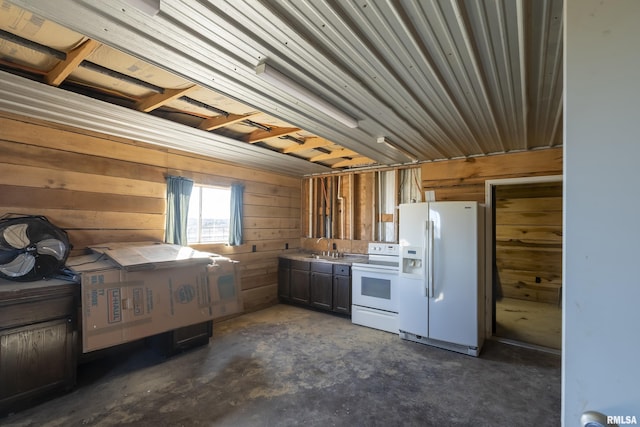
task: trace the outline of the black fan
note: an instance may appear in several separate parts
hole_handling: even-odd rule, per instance
[[[33,281],[51,277],[63,268],[70,250],[70,245],[66,232],[52,224],[44,216],[22,216],[20,217],[6,217],[0,218],[0,277],[16,281]]]

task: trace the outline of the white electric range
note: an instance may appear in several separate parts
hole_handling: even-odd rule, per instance
[[[369,243],[368,250],[368,261],[352,263],[352,323],[394,333],[399,333],[398,320],[398,296],[399,270],[399,245],[392,243]]]

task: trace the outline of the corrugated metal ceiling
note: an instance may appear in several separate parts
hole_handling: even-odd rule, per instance
[[[148,16],[123,1],[11,0],[15,4],[77,32],[140,59],[274,118],[337,144],[334,148],[352,151],[382,164],[407,163],[413,157],[425,161],[553,147],[562,145],[562,0],[492,0],[392,1],[372,0],[350,1],[330,0],[286,1],[270,0],[190,1],[162,0],[159,14]],[[295,95],[269,85],[255,74],[256,66],[265,62],[359,121],[353,130],[302,102]],[[268,165],[280,170],[291,157],[269,155]],[[319,165],[308,162],[309,170],[296,169],[296,173],[317,173]],[[383,135],[390,144],[380,144],[375,141]]]

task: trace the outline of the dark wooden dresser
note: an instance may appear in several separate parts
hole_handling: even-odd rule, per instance
[[[54,279],[22,283],[0,279],[0,416],[17,411],[52,396],[61,391],[70,389],[75,385],[77,352],[77,311],[80,285],[72,282]]]

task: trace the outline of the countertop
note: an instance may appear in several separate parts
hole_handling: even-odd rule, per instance
[[[369,259],[367,255],[359,254],[346,254],[343,256],[338,257],[324,256],[311,252],[305,252],[297,251],[295,252],[288,252],[282,253],[278,256],[286,259],[313,262],[320,262],[338,264],[345,264],[350,265],[356,262],[365,262]]]

